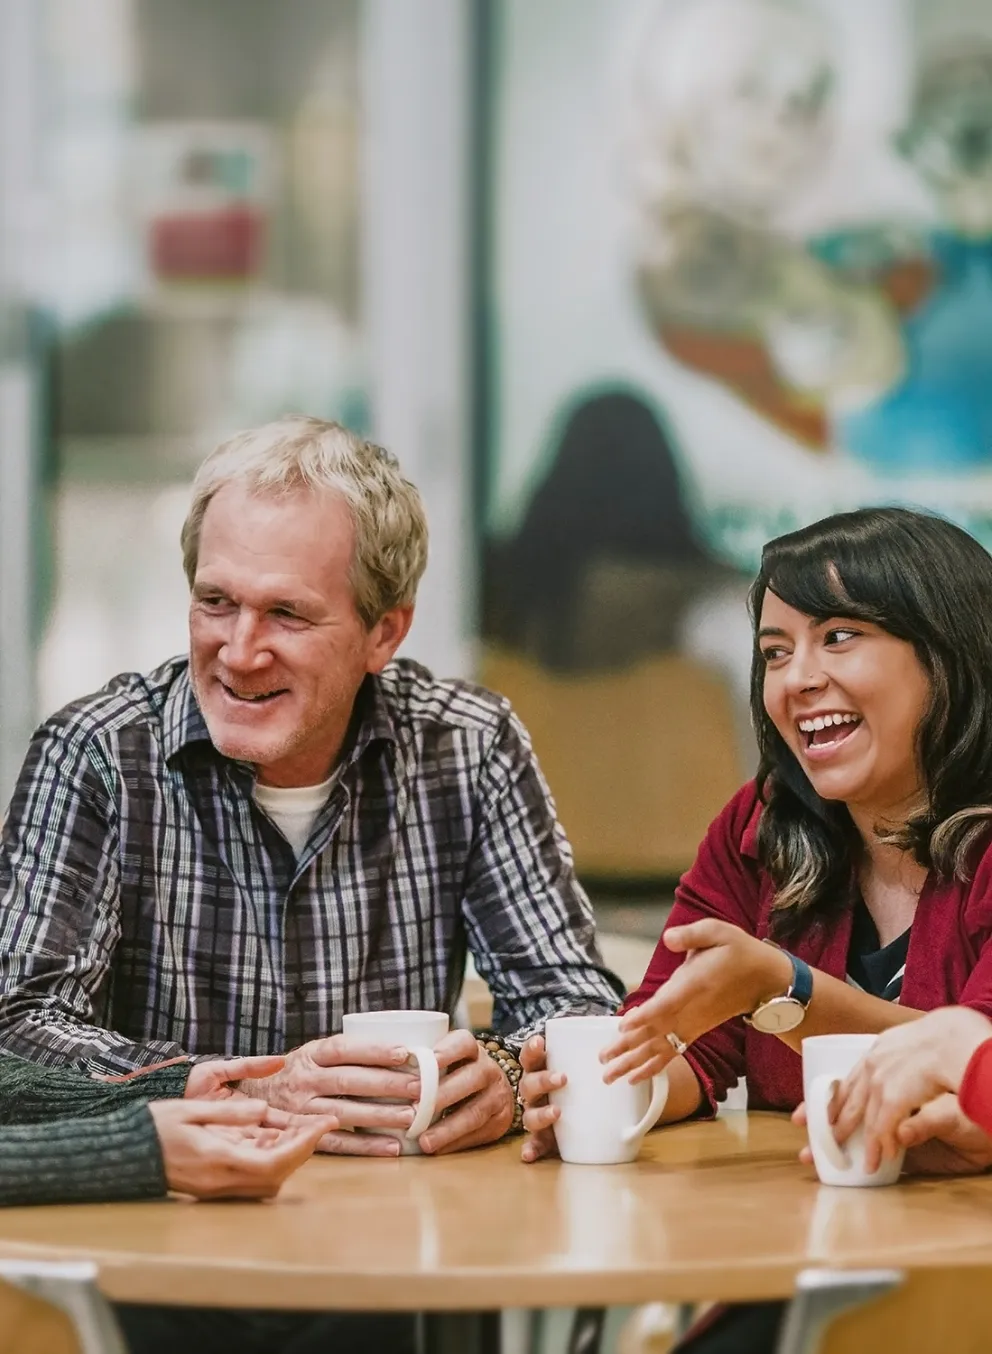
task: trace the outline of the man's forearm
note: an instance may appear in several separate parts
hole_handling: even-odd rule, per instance
[[[138,1042],[112,1031],[79,1020],[43,1001],[30,1001],[8,994],[0,1003],[0,1052],[52,1066],[73,1067],[92,1073],[115,1075],[137,1070],[185,1055],[187,1051],[171,1041]]]

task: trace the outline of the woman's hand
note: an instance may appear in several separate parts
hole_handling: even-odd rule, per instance
[[[542,1036],[532,1036],[521,1049],[520,1060],[523,1070],[518,1089],[524,1108],[523,1125],[528,1135],[524,1142],[521,1153],[522,1160],[528,1163],[558,1153],[553,1126],[561,1112],[547,1101],[549,1092],[563,1087],[566,1083],[565,1074],[549,1072],[546,1067],[545,1041]]]
[[[896,1026],[880,1034],[872,1048],[838,1088],[830,1107],[835,1139],[842,1145],[860,1125],[864,1125],[866,1170],[874,1171],[881,1161],[893,1159],[906,1144],[899,1130],[915,1112],[945,1093],[957,1093],[967,1064],[975,1049],[992,1036],[992,1024],[981,1014],[963,1006],[936,1010],[910,1023]]]
[[[705,920],[665,931],[663,939],[670,951],[688,953],[685,961],[655,994],[622,1017],[620,1038],[600,1055],[607,1066],[604,1080],[611,1082],[627,1074],[632,1082],[646,1080],[660,1071],[677,1056],[677,1046],[667,1038],[669,1032],[686,1045],[733,1017],[751,1012],[764,1000],[787,991],[793,980],[792,964],[786,954],[727,922]]]
[[[281,1055],[260,1055],[210,1060],[194,1064],[190,1071],[184,1094],[185,1099],[226,1099],[239,1093],[240,1081],[263,1079],[280,1071],[285,1065],[285,1057]]]
[[[992,1139],[963,1113],[955,1095],[946,1093],[927,1103],[920,1111],[904,1121],[898,1129],[899,1143],[907,1149],[906,1168],[910,1173],[945,1175],[982,1173],[992,1167]]]
[[[151,1102],[148,1107],[158,1134],[168,1189],[204,1199],[235,1198],[264,1198],[274,1196],[288,1176],[310,1157],[323,1135],[338,1128],[338,1121],[331,1116],[292,1115],[272,1108],[265,1102],[237,1096],[221,1100],[192,1101],[184,1099]]]
[[[239,1085],[242,1080],[267,1078],[282,1070],[287,1059],[282,1055],[257,1055],[226,1058],[213,1058],[203,1062],[194,1063],[189,1072],[183,1095],[184,1099],[225,1099],[240,1093]],[[145,1076],[168,1067],[188,1064],[188,1057],[181,1056],[122,1074],[94,1074],[93,1079],[103,1082],[120,1084],[139,1080]]]

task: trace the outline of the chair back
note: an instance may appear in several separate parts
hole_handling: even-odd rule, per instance
[[[96,1266],[90,1263],[65,1263],[0,1259],[0,1354],[127,1354],[127,1349],[111,1308],[96,1286]]]

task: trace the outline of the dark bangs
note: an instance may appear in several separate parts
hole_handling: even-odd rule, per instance
[[[938,516],[899,508],[872,508],[833,516],[768,543],[749,598],[755,641],[751,674],[751,711],[761,757],[759,775],[767,805],[759,838],[782,897],[798,905],[796,885],[784,876],[799,869],[807,881],[800,910],[825,903],[824,892],[849,877],[857,844],[845,807],[821,800],[764,710],[764,666],[756,639],[765,594],[769,589],[786,604],[818,621],[834,617],[870,622],[912,645],[930,681],[931,699],[917,735],[917,753],[928,803],[924,813],[907,825],[902,843],[928,868],[958,872],[980,826],[974,819],[992,806],[992,557],[967,532]],[[813,861],[786,820],[791,813],[818,829],[820,869]],[[958,832],[957,815],[964,813],[970,826]]]

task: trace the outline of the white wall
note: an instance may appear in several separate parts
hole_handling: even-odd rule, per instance
[[[431,558],[420,596],[415,624],[403,651],[446,676],[472,673],[475,576],[471,522],[469,373],[470,369],[469,286],[470,6],[460,0],[420,0],[414,4],[366,0],[363,10],[362,316],[366,339],[374,436],[395,454],[424,495],[431,529]]]

